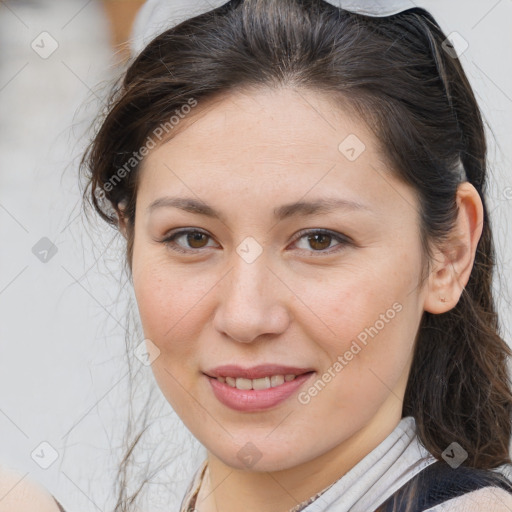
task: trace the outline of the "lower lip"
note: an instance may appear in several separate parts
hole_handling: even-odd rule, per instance
[[[282,384],[278,386],[260,390],[239,390],[219,381],[215,378],[207,376],[210,382],[213,392],[218,400],[223,404],[235,410],[242,411],[259,411],[268,409],[281,403],[291,396],[296,390],[315,373],[311,372],[297,376],[294,380]]]

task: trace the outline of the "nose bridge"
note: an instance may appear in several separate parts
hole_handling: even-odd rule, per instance
[[[271,306],[275,298],[275,286],[270,286],[269,279],[270,272],[268,268],[268,252],[264,251],[262,246],[252,237],[248,237],[237,247],[232,259],[232,270],[228,279],[229,289],[223,300],[230,308],[234,308],[239,313],[250,313],[250,317],[254,319],[265,314],[264,310]]]
[[[250,298],[253,300],[263,299],[265,284],[267,283],[269,274],[267,253],[263,254],[263,248],[255,241],[244,241],[237,247],[232,259],[232,270],[228,280],[231,286],[230,291],[232,298],[235,299],[237,294],[241,298]],[[254,306],[258,305],[255,301]]]
[[[262,334],[277,334],[286,328],[288,318],[275,277],[269,268],[268,253],[264,252],[263,247],[253,237],[247,237],[239,245],[233,253],[230,263],[231,270],[224,280],[219,295],[219,302],[215,317],[215,324],[217,329],[229,337],[239,341],[250,342]]]

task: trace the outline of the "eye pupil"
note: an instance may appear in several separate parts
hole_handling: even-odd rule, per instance
[[[321,250],[325,249],[329,247],[330,243],[331,236],[327,234],[320,233],[318,234],[309,235],[308,240],[310,244],[312,243],[311,247],[315,249]],[[320,238],[320,245],[323,245],[322,244],[321,240],[326,238],[328,242],[326,246],[324,247],[315,247],[315,244],[318,243],[318,238]]]
[[[207,236],[202,233],[198,232],[192,232],[194,233],[189,233],[187,237],[188,240],[187,240],[191,247],[195,248],[199,248],[204,247],[201,245],[197,246],[193,243],[199,242],[200,244],[201,240],[202,242],[201,237],[205,238]]]

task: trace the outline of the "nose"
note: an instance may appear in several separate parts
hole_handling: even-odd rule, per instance
[[[261,337],[271,337],[283,333],[289,325],[290,317],[286,304],[290,292],[283,284],[271,269],[263,253],[255,261],[249,262],[235,252],[231,269],[226,276],[217,287],[218,303],[214,318],[214,325],[218,332],[238,342],[247,343],[255,341]]]

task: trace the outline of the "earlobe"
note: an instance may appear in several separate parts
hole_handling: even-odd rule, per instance
[[[424,306],[425,311],[435,314],[447,312],[456,306],[468,281],[473,267],[477,245],[483,231],[483,205],[478,192],[473,185],[468,182],[463,182],[458,186],[456,199],[458,211],[456,223],[450,236],[436,251],[431,272],[428,277],[427,290]]]

